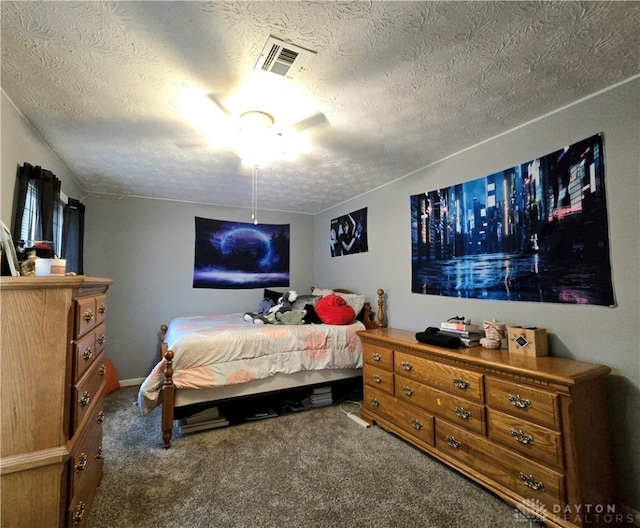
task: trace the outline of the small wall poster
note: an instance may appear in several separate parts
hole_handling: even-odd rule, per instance
[[[466,298],[582,304],[615,306],[611,272],[605,182],[605,158],[601,133],[542,157],[478,179],[411,196],[412,266],[412,292]]]
[[[205,219],[195,217],[195,242],[193,288],[243,289],[282,286],[288,287],[290,279],[290,225],[257,224]]]
[[[330,244],[332,257],[364,252],[368,252],[367,227],[367,207],[331,220],[330,237]]]

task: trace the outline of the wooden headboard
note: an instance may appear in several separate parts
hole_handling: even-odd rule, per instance
[[[375,315],[375,320],[372,314],[371,304],[370,302],[366,302],[363,309],[363,316],[362,321],[367,329],[374,329],[383,327],[385,323],[384,300],[384,289],[378,289],[376,293],[378,298],[377,301],[378,309]],[[357,293],[350,290],[339,288],[333,288],[332,290],[337,293],[355,294]],[[311,288],[312,293],[315,286]]]

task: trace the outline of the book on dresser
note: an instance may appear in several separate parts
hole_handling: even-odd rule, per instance
[[[544,524],[549,528],[571,528],[602,525],[596,518],[588,518],[587,508],[595,504],[608,508],[621,508],[615,497],[607,414],[607,376],[611,369],[606,366],[564,358],[518,356],[517,361],[501,350],[471,348],[463,352],[417,342],[414,332],[390,328],[383,328],[357,332],[363,344],[363,377],[364,387],[361,417],[410,443],[491,491],[532,519],[541,511],[545,511]]]

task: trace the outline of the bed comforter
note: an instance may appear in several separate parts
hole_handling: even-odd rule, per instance
[[[242,313],[221,315],[181,317],[172,320],[165,335],[168,349],[174,352],[173,366],[174,370],[173,381],[176,389],[197,389],[244,383],[269,377],[278,373],[291,373],[307,370],[362,368],[362,344],[356,332],[366,328],[358,321],[349,325],[254,325],[245,321]],[[160,403],[160,395],[164,381],[165,359],[161,359],[140,387],[138,401],[143,414],[147,414]]]

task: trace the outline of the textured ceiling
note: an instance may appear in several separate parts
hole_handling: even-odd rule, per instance
[[[328,122],[298,133],[308,146],[298,158],[276,162],[259,170],[258,208],[315,213],[394,180],[467,147],[640,73],[640,2],[319,2],[311,1],[289,2],[17,2],[1,1],[2,89],[76,176],[86,193],[149,197],[246,207],[251,205],[251,179],[225,137],[228,120],[205,95],[216,92],[234,114],[249,110],[270,111],[278,122],[294,121],[322,111]],[[275,81],[251,73],[269,35],[318,53],[303,72],[292,80],[277,79],[276,93],[265,94]],[[224,136],[207,143],[201,126],[186,118],[181,101],[187,91],[203,106],[197,112]],[[234,97],[252,82],[259,94],[234,104]],[[306,104],[291,115],[294,101],[299,99]]]

